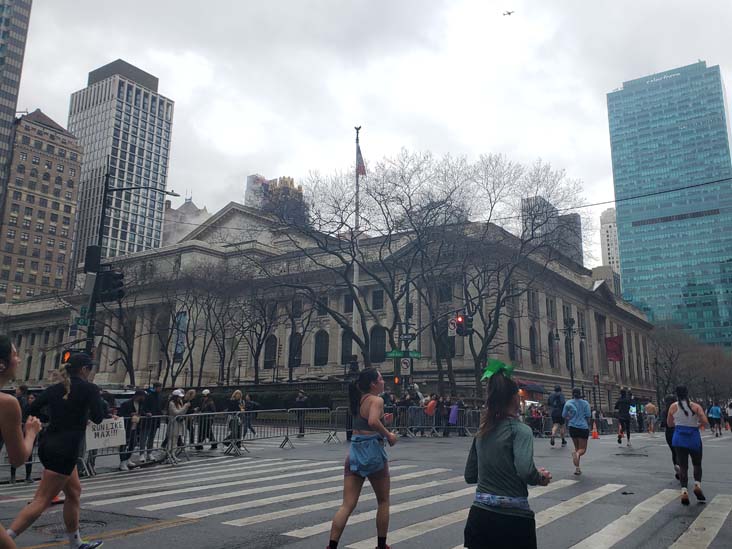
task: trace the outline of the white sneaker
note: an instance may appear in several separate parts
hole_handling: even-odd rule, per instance
[[[129,471],[128,461],[123,461],[120,463],[119,470],[122,471]]]
[[[627,442],[627,447],[630,448],[632,447],[632,445],[630,441]]]
[[[144,455],[140,455],[137,461],[137,463],[142,464],[146,462],[146,458]]]

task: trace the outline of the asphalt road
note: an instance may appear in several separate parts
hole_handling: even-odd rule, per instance
[[[104,473],[84,482],[82,532],[89,539],[105,538],[105,549],[196,547],[216,549],[285,547],[293,549],[326,547],[331,517],[340,503],[345,443],[323,444],[324,435],[294,440],[295,449],[279,449],[279,440],[249,445],[250,453],[238,458],[211,451],[195,452],[189,461],[175,467],[159,465],[129,472]],[[678,500],[678,488],[663,435],[635,435],[633,448],[619,447],[614,437],[605,436],[590,443],[588,456],[583,460],[583,476],[574,477],[569,448],[550,447],[547,439],[535,439],[535,462],[553,472],[554,480],[548,489],[534,490],[530,504],[537,514],[538,539],[541,549],[580,547],[667,548],[677,542],[683,549],[732,547],[732,437],[728,431],[720,440],[704,434],[704,490],[710,502],[682,507]],[[394,548],[421,548],[452,549],[462,545],[462,532],[473,489],[461,479],[470,441],[469,437],[401,439],[389,452],[392,477],[392,511],[389,542]],[[372,490],[367,486],[339,546],[358,548],[375,548],[374,502]],[[49,510],[32,529],[19,539],[19,547],[65,547],[60,505]],[[0,522],[7,527],[14,514],[32,496],[33,486],[0,484]]]

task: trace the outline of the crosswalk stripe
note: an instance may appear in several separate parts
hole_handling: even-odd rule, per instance
[[[223,524],[234,526],[245,526],[275,520],[322,510],[335,508],[341,506],[342,500],[338,499],[325,502],[319,502],[316,506],[310,505],[287,509],[246,517],[240,519],[224,522]],[[464,481],[463,477],[455,477],[450,479],[432,481],[420,484],[412,485],[391,489],[390,494],[397,495]],[[414,478],[421,478],[427,475],[427,471],[421,471],[390,478],[392,482],[397,482]],[[359,499],[360,502],[373,500],[377,498],[374,493],[361,495]],[[342,490],[342,486],[340,485],[330,489],[324,489],[331,493]],[[188,515],[181,515],[181,517],[188,517]],[[194,512],[189,515],[195,515]]]
[[[160,483],[147,483],[143,481],[123,485],[117,488],[106,487],[84,491],[85,498],[113,495],[137,491],[142,487],[148,490],[164,489],[165,488],[191,484],[197,484],[214,480],[226,479],[230,479],[234,477],[247,476],[260,473],[262,469],[267,469],[283,464],[283,460],[266,460],[256,463],[249,462],[249,464],[230,470],[220,472],[203,479],[196,478],[188,480],[179,480],[167,481]],[[301,462],[293,465],[293,467],[302,468],[317,467],[322,463],[308,462]]]
[[[608,549],[619,542],[645,523],[662,508],[680,495],[677,490],[665,489],[635,506],[631,511],[612,522],[599,531],[575,545],[570,549],[580,549],[590,547],[594,549]]]
[[[442,493],[391,506],[389,512],[390,516],[397,513],[414,509],[440,502],[458,498],[474,494],[475,489],[473,486],[450,492]],[[332,523],[329,521],[315,525],[290,531],[282,535],[300,538],[306,538],[324,532],[329,531]],[[359,513],[350,516],[348,522],[350,524],[358,524],[375,518],[378,510],[370,510]]]
[[[196,492],[221,488],[228,488],[236,486],[282,479],[325,472],[329,472],[343,469],[342,463],[341,465],[312,470],[298,471],[292,473],[282,474],[265,477],[240,480],[230,482],[196,486],[153,493],[138,494],[85,503],[87,506],[100,506],[116,504],[123,502],[164,497],[185,493]],[[229,495],[224,494],[216,496],[219,498]],[[259,491],[265,491],[261,487]]]
[[[389,533],[389,540],[391,544],[394,544],[408,540],[467,519],[469,512],[468,508],[434,518],[407,526]],[[560,481],[541,487],[534,487],[529,490],[529,498],[531,499],[564,487],[568,485]],[[373,540],[363,540],[347,546],[350,549],[370,549],[373,544]]]
[[[669,549],[706,549],[714,540],[732,510],[732,495],[716,495],[686,531]]]
[[[618,484],[606,484],[595,489],[581,494],[568,500],[544,510],[535,515],[536,529],[540,528],[581,508],[586,505],[591,503],[624,487],[624,485]]]
[[[301,481],[280,485],[276,485],[225,493],[166,502],[138,508],[145,511],[153,511],[214,501],[219,502],[223,499],[228,499],[238,497],[243,497],[249,495],[275,491],[330,483],[331,482],[342,482],[343,477],[342,474],[323,478]],[[448,471],[448,469],[434,469],[421,472],[424,474],[435,474]],[[417,466],[405,465],[392,467],[391,470],[409,469]],[[189,513],[184,516],[194,515],[199,516],[203,511],[196,513]]]

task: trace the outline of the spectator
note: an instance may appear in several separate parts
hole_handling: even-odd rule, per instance
[[[250,430],[254,438],[256,436],[256,432],[252,426],[253,419],[256,419],[257,410],[261,407],[258,402],[252,400],[250,395],[246,393],[244,404],[245,411],[244,418],[244,432],[243,434],[245,438]]]
[[[227,411],[231,413],[229,421],[229,436],[224,440],[228,440],[235,444],[239,449],[241,446],[241,412],[245,411],[245,407],[241,390],[234,390],[228,404]]]
[[[19,385],[15,390],[15,396],[19,403],[22,417],[21,424],[24,430],[25,423],[29,417],[28,410],[29,407],[32,402],[32,395],[29,395],[27,385]],[[29,483],[33,482],[32,478],[32,461],[33,457],[32,452],[25,464],[25,482]],[[11,484],[16,483],[16,468],[11,465],[10,472],[11,479],[10,480]]]
[[[144,413],[144,403],[146,396],[145,390],[137,390],[132,398],[125,402],[119,409],[119,414],[124,420],[125,429],[127,444],[121,447],[120,462],[119,470],[123,471],[129,471],[130,458],[136,446],[141,445],[140,434],[140,418]]]
[[[140,423],[142,441],[144,441],[145,455],[140,457],[140,462],[143,463],[147,460],[152,460],[152,450],[155,445],[155,438],[157,431],[160,426],[163,414],[161,397],[162,385],[160,382],[154,382],[148,390],[144,403],[144,413],[145,419]]]
[[[297,396],[295,400],[295,404],[298,422],[298,438],[303,438],[305,435],[305,410],[304,410],[307,406],[307,402],[308,398],[303,390],[299,390]]]
[[[180,437],[185,437],[185,424],[184,417],[191,405],[190,400],[184,400],[188,396],[180,389],[175,389],[172,394],[168,406],[168,423],[167,444],[167,449],[170,457],[172,457]]]
[[[213,431],[214,418],[211,414],[216,414],[216,408],[214,400],[210,396],[210,390],[204,389],[202,393],[203,398],[199,410],[201,414],[198,419],[198,443],[197,450],[203,450],[203,444],[207,439],[211,444],[211,450],[217,449],[217,443]]]

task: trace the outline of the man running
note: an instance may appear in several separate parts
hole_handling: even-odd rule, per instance
[[[657,418],[658,410],[656,406],[650,401],[645,407],[645,412],[647,416],[648,427],[648,431],[651,435],[655,435],[655,423]]]
[[[562,393],[562,388],[558,385],[554,387],[554,392],[548,399],[548,403],[550,410],[552,421],[552,429],[550,441],[551,446],[555,446],[555,438],[558,431],[560,431],[562,447],[565,447],[567,443],[565,438],[566,434],[565,421],[563,415],[563,411],[566,401]]]
[[[721,425],[722,421],[722,410],[717,401],[709,408],[708,417],[710,425],[712,432],[715,434],[715,438],[722,436],[722,429]]]
[[[627,447],[632,447],[630,439],[630,409],[632,404],[627,395],[627,391],[624,389],[620,391],[620,397],[615,404],[614,409],[617,410],[618,428],[618,436],[617,441],[619,445],[622,444],[622,437],[624,431],[627,438]]]

